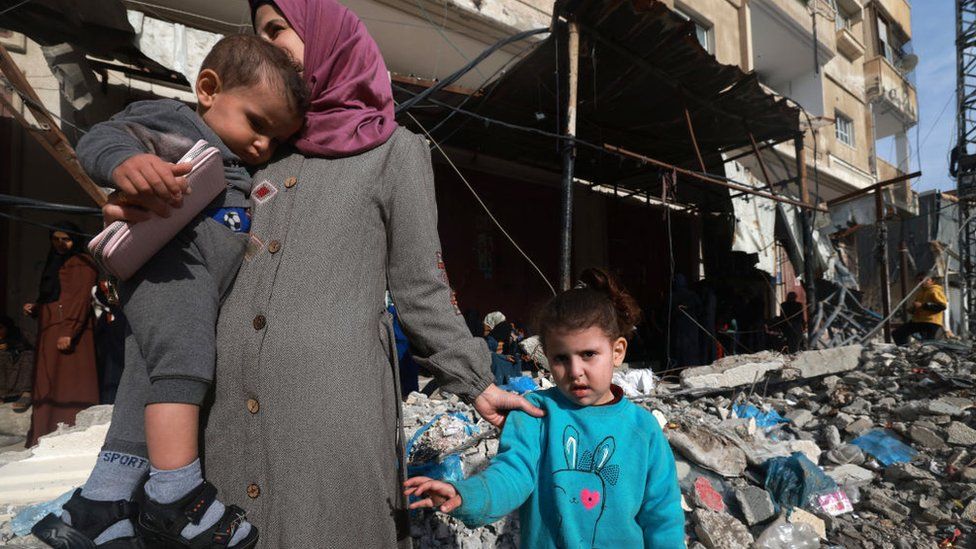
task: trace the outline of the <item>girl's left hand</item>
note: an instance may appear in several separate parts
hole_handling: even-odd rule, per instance
[[[427,495],[427,497],[411,504],[409,509],[438,507],[441,512],[449,513],[459,507],[463,500],[452,484],[419,476],[408,479],[404,484],[405,488],[404,492],[405,496],[419,496]]]

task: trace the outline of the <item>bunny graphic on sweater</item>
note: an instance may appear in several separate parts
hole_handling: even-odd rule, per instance
[[[560,527],[564,521],[573,521],[579,526],[580,540],[562,540],[569,545],[566,549],[589,548],[593,547],[597,526],[606,506],[606,485],[616,485],[619,470],[618,465],[607,465],[616,448],[615,437],[607,436],[597,445],[593,452],[587,451],[579,452],[580,437],[576,428],[570,425],[564,428],[562,446],[567,468],[552,472],[555,497],[555,507],[559,515],[558,522]]]

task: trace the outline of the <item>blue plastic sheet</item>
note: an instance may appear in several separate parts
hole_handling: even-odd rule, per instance
[[[882,429],[874,429],[855,439],[851,443],[859,447],[865,452],[871,455],[880,463],[886,467],[897,463],[908,462],[918,453],[915,449],[903,443],[890,431]]]
[[[63,505],[69,500],[75,490],[72,489],[53,500],[28,506],[18,513],[11,521],[11,529],[16,536],[21,537],[28,535],[32,527],[49,513],[53,513],[60,516]]]
[[[810,460],[802,453],[797,452],[788,457],[778,457],[767,460],[763,465],[766,472],[765,487],[779,510],[784,508],[801,507],[814,508],[816,504],[816,497],[833,492],[839,489],[835,481],[825,474],[821,468]]]
[[[509,378],[508,382],[498,387],[501,389],[507,391],[515,392],[521,394],[538,390],[540,388],[530,376],[519,376],[510,378]]]
[[[791,421],[783,417],[773,409],[768,412],[763,412],[753,405],[747,404],[738,404],[733,406],[733,411],[738,418],[755,418],[757,427],[764,428],[770,428],[783,423],[788,423]]]
[[[408,473],[410,477],[419,476],[424,476],[439,480],[451,482],[459,481],[464,479],[463,467],[459,455],[452,454],[439,461],[433,461],[416,464],[409,464]],[[407,443],[405,455],[410,456],[414,445],[421,435],[426,431],[444,415],[439,413],[434,418],[417,430]],[[466,416],[457,412],[452,412],[448,414],[465,422],[465,433],[470,436],[476,433],[477,429]]]

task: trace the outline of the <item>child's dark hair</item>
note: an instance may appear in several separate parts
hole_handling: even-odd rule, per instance
[[[229,35],[217,42],[203,61],[200,70],[210,69],[217,73],[224,89],[253,86],[263,82],[268,83],[275,91],[283,93],[287,98],[293,111],[298,114],[303,114],[308,107],[309,95],[307,85],[295,69],[292,61],[287,53],[257,36],[246,34]]]
[[[636,301],[612,274],[600,268],[588,268],[581,274],[579,284],[574,288],[561,293],[550,300],[537,314],[536,325],[544,345],[547,334],[554,330],[579,330],[599,326],[612,340],[621,337],[629,338],[635,325],[640,320],[641,312]]]

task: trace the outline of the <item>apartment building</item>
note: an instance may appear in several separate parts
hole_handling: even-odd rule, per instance
[[[912,75],[917,59],[911,52],[911,5],[905,0],[666,0],[675,10],[695,23],[700,43],[721,62],[738,65],[745,71],[755,71],[769,90],[790,98],[806,111],[801,125],[815,130],[807,133],[805,152],[812,189],[824,201],[910,171],[912,157],[907,133],[918,121],[918,103]],[[764,155],[775,178],[786,179],[789,172],[777,158],[788,157],[790,167],[795,156],[792,144],[782,144]],[[907,182],[886,192],[887,203],[906,214],[914,210],[914,198]],[[742,162],[758,175],[758,164],[745,158]]]

